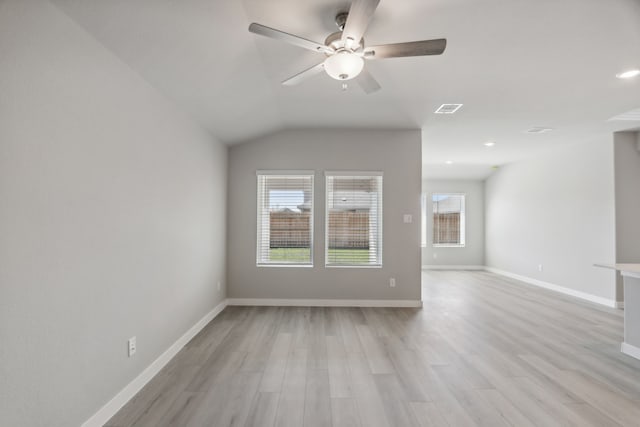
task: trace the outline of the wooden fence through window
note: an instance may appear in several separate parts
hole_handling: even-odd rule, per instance
[[[329,222],[328,245],[329,249],[369,249],[369,212],[340,211],[329,212]]]
[[[329,240],[328,244],[330,249],[369,249],[369,212],[335,211],[337,212],[329,212]],[[310,212],[270,212],[270,248],[305,248],[310,246]]]
[[[434,213],[433,218],[433,229],[434,237],[433,244],[460,244],[460,213],[456,212],[457,213]]]
[[[308,248],[310,244],[310,212],[270,212],[270,248]]]

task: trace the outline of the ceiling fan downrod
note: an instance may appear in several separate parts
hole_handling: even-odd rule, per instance
[[[348,12],[341,12],[336,15],[335,19],[335,23],[341,32],[345,30],[344,29],[348,16]]]

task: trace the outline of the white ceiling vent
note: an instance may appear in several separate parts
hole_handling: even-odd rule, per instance
[[[463,104],[443,104],[434,112],[437,114],[453,114],[463,106]]]
[[[632,110],[613,117],[608,120],[609,121],[640,121],[640,108],[637,109],[633,110]]]
[[[542,127],[534,127],[525,131],[525,133],[536,134],[540,134],[549,132],[553,130],[552,128]]]

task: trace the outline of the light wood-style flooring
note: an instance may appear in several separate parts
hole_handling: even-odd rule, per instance
[[[640,361],[621,354],[622,311],[601,307],[485,272],[424,272],[423,277],[423,309],[359,308],[228,307],[177,355],[136,397],[108,422],[107,426],[386,426],[598,426],[640,426]]]

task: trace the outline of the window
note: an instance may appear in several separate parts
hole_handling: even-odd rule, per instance
[[[432,195],[433,213],[433,246],[465,246],[465,194],[441,194],[435,193]]]
[[[326,231],[325,262],[326,266],[378,267],[382,266],[382,172],[326,172]]]
[[[258,187],[257,196],[257,266],[277,265],[312,266],[313,228],[313,172],[285,172],[281,171],[273,172],[257,171],[257,178]]]

